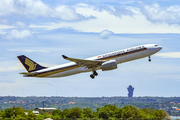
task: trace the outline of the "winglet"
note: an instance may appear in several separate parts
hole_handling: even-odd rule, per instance
[[[69,58],[67,56],[63,55],[61,56],[65,59]]]

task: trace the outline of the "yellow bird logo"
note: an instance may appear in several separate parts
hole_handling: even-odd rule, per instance
[[[38,65],[33,63],[35,62],[33,62],[27,58],[25,60],[25,64],[29,66],[29,70],[27,71],[31,71],[36,69],[36,65]]]

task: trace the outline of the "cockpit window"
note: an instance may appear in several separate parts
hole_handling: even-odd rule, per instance
[[[154,45],[154,47],[158,47],[158,45]]]

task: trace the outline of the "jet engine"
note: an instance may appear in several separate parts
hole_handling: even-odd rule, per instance
[[[103,63],[102,64],[100,68],[102,69],[102,71],[112,70],[117,68],[116,60],[111,60],[107,61]]]

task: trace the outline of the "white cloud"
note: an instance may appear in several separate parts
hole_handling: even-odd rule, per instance
[[[20,31],[16,30],[12,30],[11,32],[6,34],[6,38],[9,39],[22,39],[32,37],[32,33],[28,30],[24,30]]]
[[[24,69],[21,63],[16,61],[1,61],[0,64],[0,71],[6,71],[19,70]]]
[[[18,64],[17,62],[15,66],[10,66],[6,68],[2,68],[2,71],[6,71],[19,70],[25,70],[25,69],[22,64],[18,61]],[[50,67],[55,66],[58,64],[54,64],[40,63],[42,62],[38,63],[40,62],[37,63],[43,66]],[[1,72],[1,67],[0,70]]]
[[[21,63],[16,63],[16,65],[8,68],[5,70],[11,70],[9,71],[14,70],[20,70],[24,69]]]
[[[157,56],[159,56],[165,58],[180,58],[180,52],[169,52],[165,53],[160,53],[154,54]]]
[[[132,16],[133,14],[133,13],[129,7],[127,6],[117,5],[119,6],[107,5],[102,5],[97,7],[97,6],[88,5],[80,4],[76,6],[79,7],[87,7],[92,8],[97,11],[101,12],[106,11],[113,15],[114,15],[121,18],[123,16]],[[87,14],[82,14],[85,15]]]
[[[17,1],[11,0],[6,0],[4,1],[0,1],[0,13],[1,17],[3,15],[11,14],[22,15],[27,17],[31,17],[29,18],[36,16],[48,16],[49,12],[50,14],[51,9],[46,5],[39,0],[28,0],[28,2],[25,0],[15,0]]]
[[[4,71],[4,68],[0,67],[0,71]]]
[[[116,10],[112,13],[116,16],[121,17],[124,15],[131,15],[129,16],[133,15],[133,12],[132,11],[127,9],[127,8],[122,7],[118,7],[114,9]]]
[[[112,33],[113,35],[113,32],[108,30],[104,30],[100,33],[100,37],[103,39],[108,39],[109,38]]]
[[[14,27],[21,28],[28,28],[28,25],[25,23],[18,21],[14,24],[16,26]]]
[[[135,2],[133,1],[126,1],[124,2],[125,1],[119,3],[122,4],[126,5],[127,4],[131,4]]]
[[[21,63],[19,62],[21,61],[1,61],[0,68],[1,73],[2,71],[6,72],[4,71],[11,71],[20,70],[24,70],[25,72],[25,69]],[[50,64],[38,62],[37,63],[43,66],[50,67],[58,65],[56,64]]]
[[[15,27],[8,25],[0,24],[0,29],[10,29]]]
[[[56,16],[57,16],[62,19],[65,20],[77,20],[79,17],[75,10],[67,6],[58,6],[60,7],[56,7],[55,10],[57,11]]]
[[[7,22],[5,18],[10,17],[13,19],[16,18],[27,19],[31,20],[31,18],[35,18],[37,21],[39,17],[43,21],[49,20],[50,22],[45,24],[41,22],[41,25],[37,25],[30,23],[32,28],[44,28],[49,30],[67,27],[68,28],[74,29],[78,31],[85,32],[95,32],[99,33],[106,29],[113,31],[115,33],[180,33],[180,26],[177,24],[180,23],[180,6],[176,5],[167,7],[162,7],[157,3],[150,5],[143,5],[142,9],[135,6],[131,7],[126,4],[133,4],[133,1],[128,1],[124,3],[118,3],[121,5],[104,5],[96,7],[96,5],[80,4],[73,6],[62,5],[50,6],[44,3],[40,0],[25,0],[2,0],[0,3],[0,17]],[[13,25],[16,27],[22,28],[26,28],[28,26],[24,23],[19,21]],[[93,16],[97,19],[90,19],[86,21],[81,21],[90,18]],[[12,27],[14,26],[1,26],[5,28]],[[57,20],[62,20],[61,22],[57,23]],[[52,22],[56,19],[56,23]]]
[[[46,4],[39,0],[29,0],[28,2],[25,0],[18,0],[14,2],[13,0],[9,0],[5,1],[0,1],[0,16],[10,16],[14,17],[18,16],[25,19],[29,18],[33,18],[37,19],[41,17],[40,19],[47,18],[52,22],[45,23],[41,23],[41,25],[35,24],[30,23],[32,28],[42,28],[50,30],[61,28],[67,28],[74,29],[81,32],[92,32],[99,33],[106,29],[118,34],[123,33],[180,33],[180,26],[177,24],[180,20],[180,6],[172,6],[164,8],[159,6],[158,4],[148,5],[144,5],[143,9],[135,7],[121,6],[113,6],[111,5],[96,7],[96,5],[80,4],[74,5],[76,6],[59,5],[52,7]],[[27,24],[19,21],[13,25],[20,28],[27,28]],[[92,18],[93,15],[95,19],[90,19],[85,21],[81,21],[88,18]],[[58,24],[57,20],[62,20]],[[54,24],[52,19],[56,20]],[[14,37],[19,39],[15,34]],[[155,23],[150,21],[155,21],[156,25]],[[4,29],[8,27],[4,26]],[[16,30],[11,32],[17,32]],[[168,24],[173,23],[175,24]]]
[[[30,18],[28,19],[42,17],[50,18],[54,18],[64,20],[83,20],[88,18],[84,16],[77,13],[76,12],[74,8],[62,5],[60,5],[57,7],[51,7],[39,0],[28,0],[28,3],[27,0],[15,0],[17,1],[11,0],[1,0],[0,3],[0,16],[7,16],[9,15],[13,17],[19,16],[25,18]]]
[[[87,21],[69,22],[63,22],[55,23],[40,25],[30,25],[30,27],[35,28],[42,28],[50,30],[61,28],[65,28],[65,27],[69,28],[74,29],[81,32],[92,32],[99,33],[107,29],[114,32],[113,33],[121,34],[119,33],[180,33],[180,26],[178,25],[169,25],[165,23],[160,23],[154,24],[146,19],[146,16],[142,14],[140,10],[136,8],[131,7],[127,8],[132,11],[134,15],[133,16],[129,15],[123,15],[122,17],[118,17],[112,14],[105,10],[101,11],[97,10],[95,10],[93,6],[78,6],[76,9],[77,13],[82,14],[85,16],[94,16],[97,18],[95,19],[91,19]]]
[[[147,17],[147,19],[153,22],[160,23],[164,22],[170,24],[180,24],[180,6],[178,5],[166,7],[162,7],[157,3],[150,5],[144,5],[142,9],[141,10],[143,14]]]
[[[20,52],[18,51],[22,52],[33,53],[33,52],[38,53],[36,52],[43,53],[49,53],[51,51],[43,50],[29,50],[25,49],[27,50],[19,49],[11,49],[7,51],[14,51],[18,52],[16,51]]]

